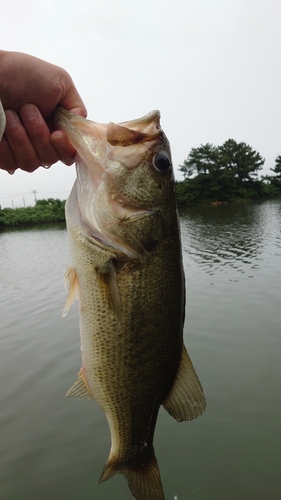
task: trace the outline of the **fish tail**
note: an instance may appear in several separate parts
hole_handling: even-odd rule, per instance
[[[165,500],[159,469],[156,457],[153,451],[151,460],[146,464],[136,467],[127,467],[117,462],[112,462],[108,461],[105,466],[99,482],[105,481],[117,473],[123,474],[127,480],[132,494],[137,500]]]

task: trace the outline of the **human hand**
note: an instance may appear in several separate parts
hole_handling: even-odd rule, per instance
[[[64,69],[29,55],[20,53],[0,51],[0,95],[6,116],[6,124],[5,133],[0,144],[0,168],[13,173],[18,167],[31,173],[41,165],[47,167],[60,160],[69,165],[73,163],[75,155],[75,150],[70,144],[64,132],[56,129],[52,116],[54,109],[59,104],[75,114],[86,117],[87,113],[83,102],[76,89],[70,76]]]

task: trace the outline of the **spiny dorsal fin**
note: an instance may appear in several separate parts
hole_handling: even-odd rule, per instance
[[[66,395],[66,397],[76,397],[89,399],[93,399],[93,397],[91,394],[84,376],[83,374],[83,370],[82,367],[78,374],[78,377],[71,388],[69,390]]]
[[[184,345],[182,347],[182,352],[179,367],[172,386],[168,394],[162,404],[165,409],[178,421],[191,420],[197,417],[203,413],[206,407],[206,401],[201,384],[198,378],[192,363]]]
[[[68,313],[71,306],[78,296],[79,286],[78,282],[78,278],[75,270],[71,265],[66,272],[65,275],[65,281],[68,292],[67,300],[62,313],[62,317],[65,317]]]

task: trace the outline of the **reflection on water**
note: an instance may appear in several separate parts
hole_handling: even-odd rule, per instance
[[[51,264],[54,270],[61,266],[61,260],[63,257],[68,258],[67,239],[65,228],[65,224],[47,224],[30,228],[21,228],[18,230],[13,229],[0,232],[0,249],[2,258],[0,290],[6,289],[15,290],[35,282],[40,290],[40,280],[44,288],[46,277],[46,270]],[[59,245],[62,240],[63,244]],[[60,235],[63,234],[63,239]]]
[[[204,388],[208,404],[206,413],[195,421],[178,424],[161,408],[157,425],[155,439],[155,447],[167,500],[177,497],[181,500],[281,500],[280,468],[281,458],[281,324],[280,307],[281,285],[281,200],[275,201],[237,205],[193,208],[181,214],[184,265],[187,279],[187,315],[184,334],[186,343]],[[61,314],[66,297],[63,276],[69,264],[69,255],[66,230],[48,227],[0,233],[0,477],[0,500],[133,500],[125,481],[120,475],[99,486],[97,482],[110,449],[109,429],[104,414],[93,401],[70,399],[63,397],[76,378],[81,365],[77,303],[72,307],[67,317],[62,319]]]
[[[211,274],[229,267],[235,269],[240,273],[251,273],[251,269],[258,269],[262,260],[271,254],[280,255],[281,251],[280,215],[280,201],[265,203],[245,203],[240,205],[234,204],[225,209],[221,206],[217,206],[194,208],[181,212],[181,225],[183,244],[183,251],[188,253],[196,263],[207,272]],[[271,246],[270,253],[263,255],[264,248]]]

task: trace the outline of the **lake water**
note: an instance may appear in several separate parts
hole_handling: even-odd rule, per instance
[[[193,422],[177,423],[161,408],[155,438],[155,447],[167,500],[173,500],[176,494],[179,500],[281,500],[281,200],[190,209],[181,215],[184,262],[187,280],[187,316],[185,330],[185,342],[205,390],[208,406],[204,415]],[[57,226],[39,229],[5,232],[0,234],[0,315],[1,319],[0,354],[0,500],[131,500],[131,495],[123,476],[116,476],[104,484],[97,484],[110,447],[110,437],[105,415],[92,401],[63,398],[72,384],[81,366],[77,303],[72,307],[67,317],[62,319],[61,314],[66,296],[62,277],[69,264],[66,229]]]

